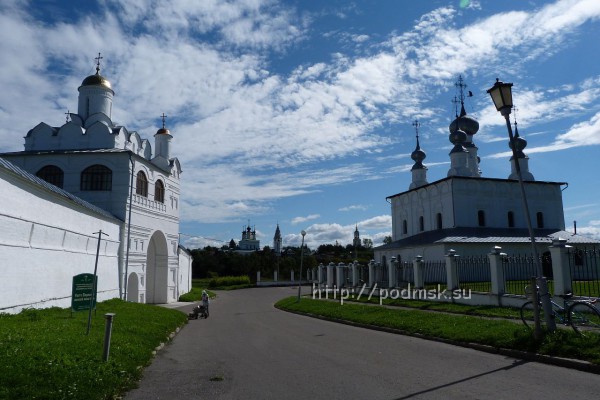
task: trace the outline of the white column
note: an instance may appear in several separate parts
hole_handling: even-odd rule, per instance
[[[446,256],[446,264],[447,286],[448,290],[453,290],[458,288],[459,284],[458,279],[457,266],[456,261],[459,256],[455,254],[455,250],[451,249]]]
[[[330,288],[332,288],[334,284],[334,271],[335,265],[331,261],[327,266],[327,286]]]
[[[276,271],[274,271],[274,281],[277,282],[278,280],[278,272]]]
[[[554,286],[554,296],[557,296],[572,292],[572,285],[569,267],[566,239],[558,238],[560,239],[553,240],[552,246],[549,247],[551,255]]]
[[[345,285],[344,278],[345,274],[344,273],[344,269],[347,267],[342,263],[341,262],[337,265],[336,284],[339,289]]]
[[[505,278],[504,271],[502,267],[502,259],[507,254],[499,252],[502,248],[496,245],[488,255],[490,263],[491,289],[491,293],[498,295],[503,295],[505,292]]]
[[[352,283],[353,287],[357,287],[359,282],[359,267],[356,261],[351,265],[352,281]]]
[[[388,267],[388,286],[389,288],[393,288],[397,286],[396,273],[397,264],[396,257],[392,257],[390,260],[390,263]]]
[[[415,289],[420,289],[424,287],[423,266],[423,262],[422,257],[423,256],[417,255],[413,261],[413,268],[414,280],[413,284]]]
[[[375,261],[373,260],[371,260],[368,265],[368,269],[369,277],[368,279],[369,287],[373,287],[375,280]]]
[[[257,280],[256,278],[257,283],[260,283],[260,271],[257,271]]]

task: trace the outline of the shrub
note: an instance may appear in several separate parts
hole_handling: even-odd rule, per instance
[[[247,285],[251,285],[250,277],[246,276],[226,276],[220,277],[213,278],[209,281],[208,286],[209,288],[226,287],[230,286]]]

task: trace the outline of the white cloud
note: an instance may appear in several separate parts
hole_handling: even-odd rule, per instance
[[[345,212],[360,210],[361,211],[365,211],[369,208],[367,206],[358,204],[360,205],[352,205],[344,207],[338,209],[338,211]]]
[[[318,214],[312,214],[305,217],[296,217],[291,220],[292,225],[297,225],[297,224],[306,222],[312,220],[318,219],[321,216]]]

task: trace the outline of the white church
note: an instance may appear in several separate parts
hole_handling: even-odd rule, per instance
[[[166,127],[164,113],[162,126],[154,135],[154,147],[136,132],[114,123],[111,117],[114,93],[109,81],[100,74],[100,55],[97,59],[96,74],[86,77],[78,89],[78,112],[68,114],[67,122],[58,128],[41,122],[25,135],[24,151],[0,154],[0,189],[4,203],[0,216],[0,312],[15,313],[25,308],[71,307],[72,276],[94,272],[98,248],[98,301],[114,298],[143,303],[165,303],[177,301],[180,295],[191,291],[192,261],[190,253],[179,245],[180,177],[182,170],[178,159],[171,154],[172,135]]]
[[[418,256],[431,260],[442,260],[451,249],[461,256],[479,256],[488,254],[495,246],[502,247],[502,251],[509,254],[531,254],[531,243],[515,163],[519,162],[533,227],[537,254],[545,254],[554,239],[566,239],[569,245],[599,245],[600,241],[587,238],[565,231],[562,191],[567,184],[563,182],[536,181],[529,169],[529,158],[523,151],[528,144],[516,128],[515,137],[517,159],[510,158],[510,172],[505,179],[482,177],[478,149],[473,139],[479,128],[479,123],[467,115],[464,105],[464,84],[461,76],[457,85],[460,89],[460,112],[449,126],[449,139],[453,146],[449,154],[450,167],[445,178],[430,183],[427,179],[427,168],[423,163],[426,156],[419,143],[419,123],[415,120],[416,136],[416,149],[410,154],[414,164],[411,169],[412,179],[408,190],[387,197],[391,205],[392,227],[392,242],[374,249],[375,261],[384,265],[393,257],[400,261],[411,261]]]

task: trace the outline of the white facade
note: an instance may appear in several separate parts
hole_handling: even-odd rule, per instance
[[[106,211],[120,222],[119,230],[109,238],[120,245],[113,259],[113,277],[99,277],[99,283],[113,281],[116,291],[113,296],[144,303],[164,303],[176,301],[180,295],[191,290],[191,263],[189,255],[181,254],[179,247],[179,208],[181,167],[178,160],[170,155],[171,134],[164,126],[155,133],[155,155],[148,140],[142,139],[137,132],[130,132],[124,127],[116,125],[111,121],[112,102],[114,93],[108,81],[99,75],[99,66],[96,74],[86,78],[79,89],[78,114],[70,114],[70,120],[61,127],[52,127],[44,123],[39,124],[25,136],[25,151],[2,154],[4,158],[26,171],[62,188],[67,192]],[[35,217],[23,217],[44,224],[53,225],[56,213],[47,212]],[[95,226],[90,232],[99,231]],[[180,257],[187,258],[182,263]]]

